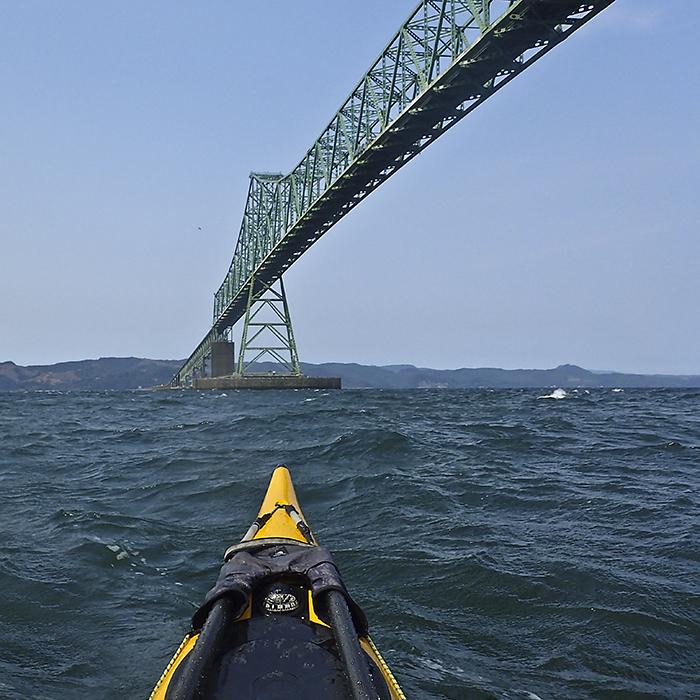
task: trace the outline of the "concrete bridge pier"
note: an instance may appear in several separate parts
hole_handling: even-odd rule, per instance
[[[234,343],[226,341],[218,341],[211,344],[211,377],[214,378],[232,375],[234,373],[235,361]]]

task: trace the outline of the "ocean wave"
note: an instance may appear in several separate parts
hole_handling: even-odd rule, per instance
[[[555,388],[550,394],[538,396],[537,399],[550,399],[559,400],[567,398],[568,394],[565,390],[560,388]]]

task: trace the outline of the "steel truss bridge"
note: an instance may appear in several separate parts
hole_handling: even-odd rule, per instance
[[[506,84],[607,7],[615,0],[422,0],[367,71],[297,166],[289,174],[251,173],[248,195],[238,240],[230,267],[214,298],[213,325],[171,382],[177,387],[211,371],[211,357],[216,344],[226,341],[234,324],[244,316],[249,317],[252,303],[261,298],[294,262],[331,227],[390,176]],[[291,339],[292,357],[298,366],[286,302],[284,323]],[[242,346],[239,372],[245,365]]]

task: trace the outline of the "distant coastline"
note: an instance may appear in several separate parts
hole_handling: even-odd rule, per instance
[[[344,388],[375,388],[398,389],[429,388],[457,389],[476,388],[693,388],[700,387],[700,375],[653,375],[590,371],[569,363],[550,369],[529,369],[469,368],[441,370],[404,365],[373,366],[350,363],[332,363],[314,364],[302,363],[303,373],[315,376],[341,376]],[[171,377],[182,364],[183,360],[156,360],[130,357],[126,358],[104,358],[25,367],[9,362],[0,362],[0,391],[53,390],[122,390],[146,388],[168,383]],[[255,368],[259,371],[272,371],[276,367],[271,364],[262,364]]]

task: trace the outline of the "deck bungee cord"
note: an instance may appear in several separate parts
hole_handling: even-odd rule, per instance
[[[243,537],[241,541],[246,542],[252,540],[255,536],[267,523],[278,510],[283,509],[291,518],[300,532],[304,537],[308,544],[316,544],[310,529],[294,505],[282,503],[276,503],[274,509],[257,517]]]

